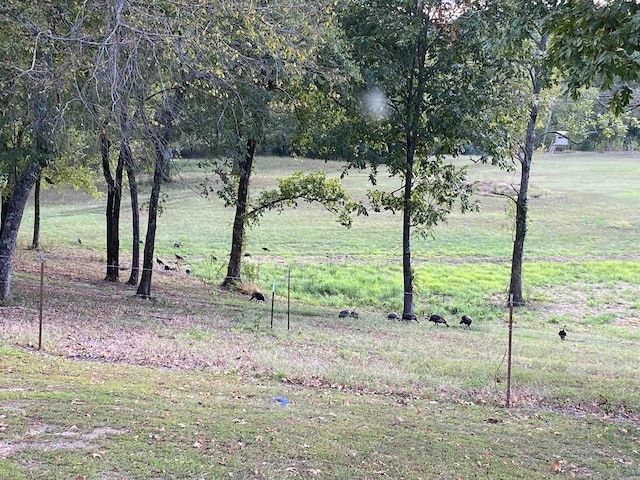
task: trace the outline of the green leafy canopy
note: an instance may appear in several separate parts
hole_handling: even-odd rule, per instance
[[[278,188],[261,192],[247,216],[250,221],[255,221],[267,211],[272,210],[282,211],[286,208],[296,208],[300,200],[309,203],[318,203],[332,213],[338,215],[338,222],[347,227],[352,226],[352,213],[366,215],[366,209],[360,204],[351,199],[338,178],[328,178],[325,172],[306,173],[296,172],[285,178],[278,179]]]

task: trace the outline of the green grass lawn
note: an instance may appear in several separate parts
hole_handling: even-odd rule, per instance
[[[175,252],[185,257],[194,273],[155,271],[152,300],[136,299],[134,287],[104,283],[104,202],[73,191],[46,191],[42,217],[42,243],[46,252],[43,312],[43,350],[37,351],[40,280],[39,254],[28,249],[32,211],[25,212],[13,279],[11,304],[0,306],[0,479],[270,479],[303,478],[370,479],[524,479],[565,478],[640,479],[640,376],[638,372],[640,267],[638,262],[640,157],[573,153],[537,156],[533,167],[529,229],[523,278],[527,305],[514,311],[511,409],[505,409],[508,310],[505,305],[512,240],[507,199],[486,194],[492,187],[517,182],[517,175],[471,163],[469,176],[480,183],[481,213],[454,215],[428,239],[414,238],[417,323],[389,322],[386,313],[401,308],[400,217],[382,213],[357,219],[351,231],[339,226],[329,214],[312,206],[268,215],[248,235],[244,277],[267,293],[277,288],[272,318],[271,303],[248,302],[248,296],[218,289],[226,268],[232,214],[217,198],[203,199],[194,193],[202,178],[193,161],[179,161],[180,175],[163,190],[167,195],[158,230],[157,256],[173,262]],[[258,161],[254,187],[264,188],[296,169],[324,170],[339,176],[340,165],[308,160],[264,158]],[[366,173],[347,176],[345,183],[358,199],[366,196]],[[123,265],[128,261],[128,212],[123,210]],[[442,313],[451,325],[437,327],[424,319],[435,311]],[[359,319],[337,319],[341,308],[358,309]],[[462,312],[475,318],[469,331],[458,324]],[[287,310],[287,278],[291,274],[291,305]],[[287,407],[271,401],[275,396],[289,399]],[[564,326],[569,334],[563,342],[557,332]]]

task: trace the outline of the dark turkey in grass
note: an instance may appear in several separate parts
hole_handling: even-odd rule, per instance
[[[463,315],[461,319],[460,324],[463,324],[466,328],[470,329],[470,326],[472,322],[472,318],[471,317],[467,315]]]
[[[558,333],[561,339],[561,340],[565,340],[567,333],[565,329],[567,327],[563,327]]]
[[[448,323],[446,321],[441,315],[437,314],[432,314],[429,319],[429,321],[434,323],[437,327],[440,324],[444,324],[448,327],[449,327]]]

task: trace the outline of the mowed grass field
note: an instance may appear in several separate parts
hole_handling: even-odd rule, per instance
[[[173,182],[163,188],[165,199],[157,233],[156,255],[177,270],[154,270],[153,300],[136,299],[134,287],[105,283],[104,201],[69,190],[44,191],[41,244],[45,252],[43,292],[43,349],[37,351],[41,268],[38,253],[30,250],[32,210],[25,212],[13,279],[11,303],[0,307],[0,479],[222,479],[344,478],[445,479],[640,478],[640,382],[639,367],[640,221],[640,155],[571,153],[537,156],[532,169],[530,215],[523,279],[527,306],[514,310],[511,408],[505,408],[509,308],[506,304],[512,243],[512,215],[507,198],[489,194],[518,183],[518,174],[469,163],[469,177],[478,182],[479,213],[453,215],[428,238],[413,238],[416,286],[415,301],[420,323],[392,323],[384,317],[402,305],[400,216],[383,213],[357,218],[348,231],[317,205],[268,214],[247,235],[244,280],[269,295],[266,303],[249,302],[248,295],[220,290],[230,243],[232,213],[216,196],[205,199],[196,194],[205,175],[193,161],[179,160]],[[296,170],[323,170],[339,176],[340,164],[309,160],[259,158],[253,188],[272,188],[278,178]],[[343,182],[356,198],[366,199],[367,173],[352,172]],[[129,265],[129,214],[124,201],[121,265]],[[434,311],[443,314],[451,328],[424,321]],[[338,319],[342,308],[358,309],[359,319]],[[469,331],[457,323],[463,312],[475,318]],[[382,176],[379,183],[393,188],[399,181]],[[569,334],[563,342],[557,332],[564,326]]]

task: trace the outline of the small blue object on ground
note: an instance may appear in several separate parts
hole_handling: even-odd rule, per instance
[[[287,399],[283,397],[273,397],[272,399],[271,397],[270,403],[278,403],[282,406],[284,407],[288,405],[289,402],[288,399]]]

